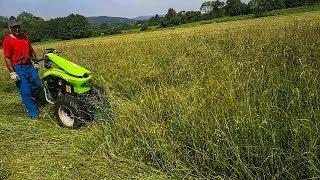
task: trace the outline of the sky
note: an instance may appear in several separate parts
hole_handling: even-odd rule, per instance
[[[131,18],[139,16],[153,15],[158,14],[165,14],[169,8],[173,8],[178,11],[185,10],[199,10],[202,3],[207,0],[0,0],[0,16],[15,16],[24,11],[29,12],[37,16],[47,19],[66,16],[72,13],[76,14],[80,14],[86,16],[102,16],[125,17]],[[250,0],[243,0],[243,2],[247,2]]]

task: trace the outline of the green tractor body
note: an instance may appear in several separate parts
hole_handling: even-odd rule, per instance
[[[51,61],[56,64],[59,68],[51,68],[44,73],[43,75],[43,79],[54,76],[55,77],[60,77],[60,78],[65,80],[68,84],[71,84],[75,93],[79,94],[83,94],[91,90],[91,82],[92,76],[90,71],[57,55],[53,53],[49,53],[45,55]],[[72,92],[67,92],[70,93]]]
[[[92,121],[94,117],[95,104],[100,104],[96,100],[104,102],[105,97],[105,92],[103,92],[103,88],[92,86],[92,73],[88,70],[60,56],[60,53],[53,49],[48,49],[42,60],[38,60],[38,63],[43,64],[46,70],[41,76],[44,90],[45,97],[46,101],[54,105],[54,109],[57,120],[62,127],[73,128],[80,128],[85,122]]]

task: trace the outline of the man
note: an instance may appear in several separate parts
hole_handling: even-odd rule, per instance
[[[3,40],[3,50],[5,63],[10,73],[11,78],[15,82],[18,89],[23,102],[27,109],[31,119],[39,119],[39,113],[36,100],[38,99],[40,88],[41,90],[41,80],[39,76],[37,71],[33,65],[30,59],[36,59],[36,55],[27,36],[21,33],[21,26],[15,17],[9,17],[8,25],[10,32]]]

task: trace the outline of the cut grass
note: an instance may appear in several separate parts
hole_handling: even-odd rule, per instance
[[[109,154],[105,154],[105,147],[100,144],[94,144],[101,142],[102,137],[98,135],[99,129],[102,125],[98,123],[91,125],[82,130],[76,131],[60,128],[53,118],[50,106],[43,107],[41,113],[44,117],[38,121],[33,121],[28,118],[21,104],[20,99],[13,84],[9,79],[11,78],[5,75],[0,78],[2,85],[0,89],[1,96],[0,119],[0,179],[83,179],[121,179],[125,178],[148,179],[166,179],[166,176],[140,163],[134,162],[118,158]],[[2,73],[7,74],[5,69],[1,68]]]

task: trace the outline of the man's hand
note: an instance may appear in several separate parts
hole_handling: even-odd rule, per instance
[[[40,68],[40,64],[38,63],[33,63],[34,68],[35,68],[38,72]]]
[[[16,82],[18,82],[20,79],[17,73],[16,72],[12,72],[11,74],[10,72],[11,79],[15,81]]]

